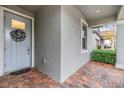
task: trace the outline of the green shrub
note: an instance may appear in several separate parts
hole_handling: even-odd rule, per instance
[[[92,50],[91,59],[92,61],[103,62],[104,63],[115,64],[116,60],[116,52],[113,50],[103,50],[97,49],[93,51]]]
[[[101,49],[101,45],[99,45],[98,44],[97,49]]]

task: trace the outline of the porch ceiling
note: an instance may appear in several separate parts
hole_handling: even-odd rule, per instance
[[[40,9],[44,7],[44,5],[16,5],[19,7],[31,12],[34,13],[38,12]]]
[[[121,7],[120,5],[82,5],[78,6],[79,8],[87,19],[89,21],[99,20],[105,18],[113,16],[116,16],[119,11]]]
[[[77,6],[81,11],[82,13],[86,18],[88,22],[89,26],[92,26],[106,23],[114,21],[117,19],[117,15],[121,8],[121,5],[77,5]],[[44,7],[44,5],[18,5],[18,7],[19,7],[26,10],[31,12],[34,13],[38,12],[40,9]]]
[[[80,9],[85,17],[89,20],[98,20],[99,19],[108,17],[112,16],[117,15],[117,14],[119,11],[121,7],[121,5],[77,5]],[[31,12],[34,12],[32,13],[39,12],[37,11],[45,6],[43,5],[18,5],[18,7],[22,8]],[[96,11],[99,12],[99,10],[102,12],[98,13],[96,13]]]

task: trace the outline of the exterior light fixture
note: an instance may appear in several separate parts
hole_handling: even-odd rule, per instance
[[[97,11],[96,9],[96,13],[100,13],[102,11],[98,9]]]

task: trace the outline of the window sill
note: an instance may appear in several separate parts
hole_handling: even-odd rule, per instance
[[[81,50],[81,54],[85,54],[86,53],[90,51],[88,50]]]

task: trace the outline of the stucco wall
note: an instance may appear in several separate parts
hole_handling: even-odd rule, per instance
[[[3,15],[3,11],[0,5],[0,21],[1,19],[0,24],[0,76],[3,75],[3,71],[4,57],[4,32],[3,30],[4,28],[3,29],[4,25],[3,23],[5,21],[2,19],[4,19]]]
[[[58,81],[60,81],[60,63],[61,55],[60,57],[61,47],[61,17],[60,6],[46,6],[40,10],[37,14],[36,16],[35,31],[35,41],[36,51],[35,49],[36,53],[35,56],[36,62],[35,60],[36,64],[36,68],[41,71],[48,75],[54,79]],[[44,64],[42,61],[44,57],[46,61]]]
[[[80,11],[76,6],[46,6],[38,12],[36,16],[35,30],[36,32],[35,36],[36,52],[35,56],[36,60],[36,68],[45,73],[54,79],[60,82],[62,82],[65,80],[82,66],[90,60],[90,54],[93,49],[94,49],[94,45],[92,45],[94,38],[94,36],[91,28],[88,28],[88,52],[81,54],[81,39],[80,35],[81,31],[81,18],[82,18],[86,21],[87,21]],[[44,57],[46,61],[46,63],[43,63],[42,60]]]
[[[81,37],[80,32],[81,34],[81,18],[84,18],[85,19],[81,12],[80,11],[76,6],[61,6],[61,82],[62,82],[66,79],[76,71],[83,65],[89,61],[90,57],[90,53],[89,51],[85,53],[83,54],[81,54]],[[90,34],[88,30],[88,42],[91,42],[90,41]],[[89,46],[91,45],[88,45],[88,50],[89,50]],[[89,44],[91,43],[89,43],[87,43]]]
[[[124,20],[123,23],[119,24],[117,24],[117,63],[116,61],[117,67],[120,66],[118,67],[123,67],[124,69]]]

